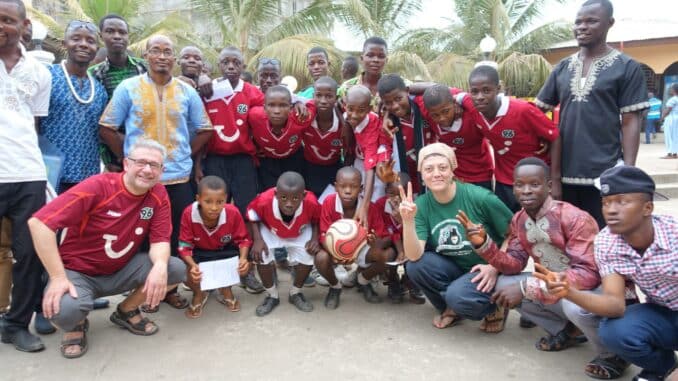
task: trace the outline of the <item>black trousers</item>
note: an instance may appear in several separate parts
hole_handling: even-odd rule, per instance
[[[306,189],[312,191],[317,198],[321,195],[328,185],[332,185],[335,180],[337,171],[341,168],[341,163],[339,162],[327,166],[319,165],[308,162],[306,162],[306,167],[304,176],[306,183]]]
[[[0,183],[0,217],[6,217],[10,219],[13,227],[12,236],[12,250],[15,262],[12,269],[13,285],[12,292],[11,309],[9,313],[4,316],[8,327],[27,328],[32,317],[35,306],[41,302],[42,290],[41,276],[43,272],[43,267],[35,252],[27,222],[30,217],[45,204],[45,197],[46,181],[35,181],[33,182],[9,183]]]
[[[513,186],[511,185],[495,182],[495,194],[514,214],[522,208],[520,204],[516,199],[513,193]]]
[[[286,158],[281,159],[265,158],[260,158],[260,165],[258,169],[260,188],[262,192],[276,185],[278,179],[282,173],[289,171],[293,171],[298,173],[304,177],[305,163],[302,150],[300,148],[297,152]]]
[[[227,185],[229,194],[242,215],[246,216],[246,209],[249,203],[256,197],[258,190],[258,186],[257,171],[252,157],[245,154],[238,154],[225,156],[221,155],[208,155],[203,162],[205,175],[212,175],[220,177]]]
[[[562,199],[589,213],[596,221],[601,230],[606,225],[602,213],[602,201],[599,190],[594,185],[578,185],[562,184]]]
[[[178,255],[178,241],[180,230],[181,217],[184,209],[194,201],[195,197],[190,182],[184,182],[186,183],[174,184],[165,186],[168,194],[171,206],[172,222],[171,247],[171,255],[177,257]]]

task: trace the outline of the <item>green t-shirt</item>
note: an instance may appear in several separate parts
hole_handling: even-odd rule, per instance
[[[314,95],[314,87],[312,86],[310,86],[297,93],[298,98],[299,97],[302,97],[306,99],[313,99]]]
[[[472,222],[482,224],[493,241],[500,245],[509,226],[513,214],[495,195],[485,188],[457,181],[456,195],[452,201],[446,204],[439,204],[429,191],[416,199],[417,211],[415,218],[416,233],[419,239],[426,241],[426,250],[434,251],[442,255],[449,256],[465,271],[469,271],[474,265],[487,263],[474,252],[471,244],[466,237],[466,232],[462,224],[457,220],[456,216],[459,210],[463,210]]]

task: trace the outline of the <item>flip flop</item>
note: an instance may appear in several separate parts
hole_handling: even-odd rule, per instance
[[[486,315],[483,319],[481,323],[480,328],[483,332],[494,334],[502,332],[504,330],[508,315],[509,309],[502,307],[497,307],[496,311],[490,314]],[[499,324],[498,330],[489,330],[488,327],[490,325],[494,325]]]
[[[443,329],[452,327],[458,324],[462,319],[462,318],[456,315],[439,315],[434,318],[433,326],[438,329]]]
[[[202,299],[200,304],[196,305],[190,304],[185,312],[185,316],[190,319],[196,319],[201,317],[205,305],[209,297],[209,292],[202,292]]]
[[[234,298],[230,299],[220,298],[218,299],[219,303],[220,303],[226,306],[230,312],[236,312],[240,311],[240,303],[238,299],[234,297]]]

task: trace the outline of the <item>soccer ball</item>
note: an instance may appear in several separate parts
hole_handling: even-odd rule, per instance
[[[364,227],[354,220],[350,219],[340,219],[331,224],[325,235],[325,246],[334,258],[341,261],[354,260],[358,255],[360,251],[367,243],[367,238],[368,232]]]

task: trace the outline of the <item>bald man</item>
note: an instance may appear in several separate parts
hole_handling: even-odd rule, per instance
[[[160,180],[166,187],[171,203],[173,229],[171,239],[172,255],[177,255],[179,229],[181,213],[193,200],[193,192],[189,181],[193,163],[192,156],[199,152],[211,137],[212,126],[198,94],[193,87],[173,77],[171,73],[175,62],[175,53],[173,43],[167,36],[155,35],[148,40],[144,57],[148,63],[149,73],[124,80],[114,91],[112,98],[100,120],[100,136],[118,158],[128,155],[129,149],[139,137],[149,138],[157,141],[166,148],[168,159],[164,162],[163,173]],[[174,290],[169,291],[164,301],[176,308],[186,308],[189,303]],[[124,126],[126,133],[121,133],[120,126]]]

